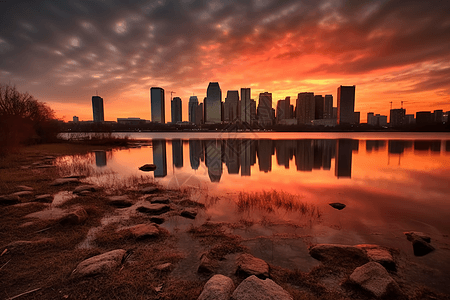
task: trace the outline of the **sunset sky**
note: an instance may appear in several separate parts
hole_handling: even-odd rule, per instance
[[[267,91],[273,93],[273,104],[287,96],[294,100],[299,92],[313,92],[317,94],[332,94],[336,105],[336,90],[339,85],[356,85],[356,111],[361,111],[361,121],[365,122],[368,111],[389,115],[390,100],[397,109],[403,99],[407,114],[423,110],[450,109],[450,1],[278,1],[274,0],[214,1],[181,0],[177,1],[115,1],[111,0],[83,1],[29,1],[8,0],[0,2],[0,83],[15,85],[21,91],[28,92],[54,109],[58,117],[68,121],[75,115],[82,120],[92,120],[91,97],[97,93],[104,98],[105,120],[113,121],[120,117],[136,117],[150,119],[149,88],[155,85],[166,90],[166,120],[170,120],[170,90],[183,100],[183,120],[187,120],[188,98],[194,93],[202,103],[209,81],[219,81],[224,101],[227,91],[250,86],[253,99],[257,100],[260,92]]]

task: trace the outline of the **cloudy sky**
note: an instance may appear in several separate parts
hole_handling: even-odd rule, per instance
[[[150,120],[149,87],[160,86],[166,90],[166,108],[170,107],[170,90],[183,99],[183,119],[187,121],[187,104],[189,96],[196,94],[201,102],[205,96],[209,81],[219,81],[224,99],[227,91],[249,86],[252,90],[252,98],[257,100],[260,92],[267,91],[273,93],[273,103],[289,95],[294,100],[299,92],[313,92],[317,94],[333,94],[336,107],[336,90],[339,85],[356,85],[356,110],[361,112],[362,121],[366,120],[367,111],[388,115],[391,100],[395,109],[403,100],[407,113],[437,109],[450,110],[450,1],[365,1],[347,0],[303,1],[251,0],[238,1],[156,0],[133,0],[34,1],[0,0],[0,84],[15,84],[19,90],[28,92],[54,109],[58,117],[68,121],[76,114],[82,120],[92,120],[91,97],[98,93],[105,101],[105,120],[115,120],[119,117],[138,117]],[[166,120],[170,120],[170,111],[166,109]]]

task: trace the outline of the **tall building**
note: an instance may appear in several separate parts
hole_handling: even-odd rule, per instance
[[[443,110],[434,110],[433,115],[434,122],[439,124],[443,123]]]
[[[196,121],[194,122],[198,125],[203,124],[204,122],[204,105],[203,103],[199,103],[199,105],[197,107]]]
[[[315,118],[313,119],[323,119],[324,117],[324,97],[321,95],[316,95],[314,96],[315,102]]]
[[[259,94],[259,101],[257,111],[258,123],[263,126],[269,126],[273,124],[272,113],[272,94],[267,92],[264,92]]]
[[[433,123],[434,119],[434,117],[431,111],[419,111],[421,112],[416,112],[416,124],[419,125],[429,125]]]
[[[367,112],[367,124],[369,125],[376,126],[377,124],[376,125],[376,120],[373,112],[369,112],[368,114]]]
[[[251,89],[249,88],[241,88],[241,104],[240,111],[241,109],[240,116],[240,120],[241,122],[245,122],[249,124],[251,123]]]
[[[354,124],[360,124],[360,112],[354,112]]]
[[[314,93],[310,92],[304,92],[298,94],[296,106],[296,116],[298,124],[306,124],[310,125],[315,118],[315,102]]]
[[[197,118],[198,104],[198,100],[197,96],[191,96],[189,99],[188,114],[188,118],[189,122],[193,124],[197,124]]]
[[[208,124],[221,123],[222,119],[222,95],[220,87],[218,82],[210,82],[207,89],[207,96],[204,102],[204,122]]]
[[[276,119],[277,123],[279,123],[283,120],[289,119],[292,117],[291,112],[290,98],[289,96],[284,99],[285,100],[280,100],[277,102],[276,113]]]
[[[180,97],[174,97],[171,102],[171,111],[172,123],[182,122],[182,101]]]
[[[324,99],[323,118],[326,119],[332,119],[333,117],[333,96],[331,95],[325,95]]]
[[[240,109],[239,104],[240,104],[239,99],[239,92],[236,90],[230,90],[228,91],[227,92],[227,96],[225,99],[224,107],[223,120],[229,122],[235,122],[240,119],[239,118]]]
[[[406,110],[402,108],[400,109],[391,109],[390,112],[390,126],[393,127],[400,127],[404,125],[405,125],[405,116]]]
[[[164,89],[157,87],[153,87],[150,89],[151,105],[151,121],[163,124],[165,124],[165,96]]]
[[[354,118],[355,96],[355,86],[341,86],[337,90],[337,125],[346,124],[354,124]]]
[[[103,98],[102,98],[98,96],[93,96],[92,99],[93,117],[93,121],[96,122],[104,122],[104,113]]]

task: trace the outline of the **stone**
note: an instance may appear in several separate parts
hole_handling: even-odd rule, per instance
[[[93,185],[82,185],[77,187],[73,190],[73,194],[76,194],[81,193],[87,191],[91,192],[95,192],[97,189],[97,187]]]
[[[374,261],[380,264],[384,267],[389,270],[396,270],[396,265],[391,253],[385,248],[382,247],[378,245],[364,244],[360,244],[362,245],[358,245],[354,246],[357,247],[361,249],[366,252],[366,254],[369,259],[369,260]]]
[[[11,197],[24,197],[33,195],[33,192],[31,191],[21,191],[17,192],[10,194]]]
[[[123,195],[119,196],[112,196],[108,197],[108,204],[119,208],[124,208],[132,206],[133,204],[129,199],[127,195]]]
[[[80,182],[77,178],[73,178],[69,177],[70,178],[62,178],[56,179],[51,183],[49,184],[52,186],[58,186],[73,183],[80,183]]]
[[[136,239],[141,239],[157,237],[160,235],[160,230],[157,225],[153,224],[139,224],[123,230],[126,230],[130,232]]]
[[[196,210],[192,209],[186,209],[181,212],[181,216],[186,217],[184,218],[194,219],[196,218],[197,212]]]
[[[207,273],[205,274],[215,273],[216,270],[219,266],[219,264],[217,260],[209,258],[206,254],[201,255],[200,264],[197,271],[200,273]]]
[[[365,252],[361,249],[357,247],[347,245],[333,244],[319,244],[314,246],[310,247],[309,254],[314,258],[320,261],[325,262],[334,263],[339,261],[348,262],[352,262],[367,263],[369,260]]]
[[[421,238],[417,238],[412,241],[414,254],[416,256],[423,256],[435,250],[435,249],[432,245]]]
[[[46,245],[54,242],[54,240],[50,238],[41,238],[41,239],[30,241],[21,240],[12,242],[5,246],[5,249],[8,249],[8,251],[16,253],[25,253],[27,249],[32,247]]]
[[[88,215],[84,208],[80,207],[78,207],[73,210],[66,213],[63,217],[59,219],[59,223],[63,225],[76,225],[84,223],[88,216]]]
[[[158,188],[153,186],[149,186],[149,187],[142,188],[140,191],[141,193],[146,194],[152,194],[158,192],[159,190]]]
[[[269,277],[269,265],[263,260],[255,257],[250,254],[245,253],[240,255],[237,259],[237,269],[236,273],[246,275],[246,276],[255,275],[260,278],[265,278]]]
[[[36,168],[41,169],[49,168],[53,168],[57,167],[54,165],[45,164],[37,166],[36,167]]]
[[[406,235],[408,240],[412,242],[414,240],[420,238],[427,242],[427,243],[431,243],[431,237],[422,232],[408,231],[410,232],[404,232],[405,236]]]
[[[161,224],[165,222],[165,218],[161,217],[152,217],[151,216],[150,221],[157,224]]]
[[[151,203],[168,204],[170,203],[170,199],[167,197],[155,197],[150,200]]]
[[[125,255],[126,251],[122,249],[118,249],[116,250],[110,251],[87,259],[78,264],[76,268],[72,272],[71,276],[76,277],[80,277],[91,276],[99,274],[103,274],[108,272],[120,266]]]
[[[272,280],[268,278],[264,280],[260,279],[253,275],[241,282],[241,284],[236,288],[232,294],[231,299],[236,300],[248,300],[252,299],[265,300],[292,300],[293,298],[289,293],[277,284]]]
[[[356,268],[350,276],[349,279],[350,282],[358,285],[365,290],[368,291],[377,297],[382,297],[392,292],[400,290],[397,284],[394,280],[389,274],[383,266],[376,262],[370,262]]]
[[[6,195],[2,195],[1,197],[0,195],[0,205],[13,205],[19,203],[20,203],[19,197],[17,196]]]
[[[139,166],[139,170],[146,172],[152,171],[156,170],[157,166],[153,164],[146,164],[144,165],[140,167]]]
[[[346,206],[345,204],[339,203],[335,202],[337,203],[329,203],[330,206],[338,210],[341,210],[345,208]]]
[[[31,187],[24,185],[21,185],[17,186],[17,188],[23,191],[31,191],[35,190]]]
[[[209,279],[204,286],[202,292],[197,300],[226,300],[230,299],[230,297],[235,288],[234,284],[231,278],[220,274],[216,274]]]
[[[186,207],[200,207],[204,208],[206,206],[202,203],[201,203],[188,199],[183,199],[178,201],[177,200],[177,205],[183,206]]]
[[[173,266],[172,263],[166,263],[158,265],[155,268],[155,270],[162,272],[164,272],[169,271],[172,267]]]
[[[137,211],[148,214],[155,215],[159,215],[164,213],[170,210],[170,206],[165,204],[143,204],[137,208]]]
[[[40,202],[52,202],[53,200],[53,196],[50,194],[41,194],[43,195],[38,195],[35,197],[35,201]]]

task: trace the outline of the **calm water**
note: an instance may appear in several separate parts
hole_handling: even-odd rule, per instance
[[[105,152],[98,151],[85,158],[101,170],[113,170],[122,176],[141,175],[138,167],[149,162],[158,165],[154,175],[155,181],[170,188],[184,186],[198,188],[198,193],[193,193],[192,197],[207,204],[207,209],[201,217],[217,221],[235,222],[250,221],[250,225],[238,227],[234,231],[247,239],[246,243],[257,256],[282,266],[307,269],[316,263],[307,256],[307,243],[332,243],[349,244],[372,243],[398,248],[406,253],[415,264],[411,268],[411,276],[441,291],[450,292],[446,283],[450,282],[450,277],[446,270],[450,270],[450,204],[449,197],[450,175],[450,134],[434,134],[394,133],[390,134],[364,133],[308,134],[290,133],[178,133],[135,133],[131,138],[152,139],[152,146]],[[293,201],[297,203],[305,203],[316,208],[319,214],[301,211],[288,205],[257,204],[245,207],[237,205],[239,191],[258,192],[272,190],[298,195]],[[423,257],[414,257],[411,244],[402,233],[409,230],[421,231],[430,235],[437,250]],[[340,212],[328,206],[329,202],[342,202],[348,206]],[[183,226],[176,221],[174,225],[169,222],[166,226]],[[429,276],[421,276],[425,270]]]

